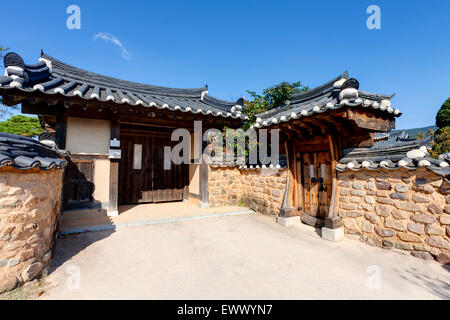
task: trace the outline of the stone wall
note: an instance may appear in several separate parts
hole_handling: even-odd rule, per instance
[[[17,285],[31,280],[36,277],[47,273],[55,229],[60,217],[62,180],[63,170],[17,170],[7,167],[0,169],[0,292],[11,289]]]
[[[386,248],[393,248],[409,251],[414,256],[426,259],[448,259],[450,252],[450,190],[448,184],[442,177],[424,168],[409,171],[405,169],[391,170],[382,169],[374,171],[365,170],[357,171],[348,171],[338,174],[338,214],[342,219],[346,236],[353,239],[358,239],[371,245]]]
[[[281,205],[287,180],[287,169],[240,169],[237,167],[219,167],[215,168],[210,166],[208,174],[209,186],[209,206],[237,205],[241,204],[261,213],[265,214],[278,215]]]

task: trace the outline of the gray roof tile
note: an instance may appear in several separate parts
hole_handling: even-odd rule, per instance
[[[400,111],[391,107],[390,100],[394,95],[384,95],[365,92],[357,89],[357,95],[351,98],[340,98],[341,88],[344,81],[348,79],[348,71],[322,85],[311,90],[293,95],[284,105],[257,115],[257,121],[253,126],[257,128],[266,127],[274,124],[312,115],[338,109],[344,106],[357,107],[365,107],[379,110],[393,115],[397,117],[401,115]]]
[[[78,96],[87,100],[95,99],[101,101],[112,101],[118,104],[139,105],[160,109],[198,113],[209,115],[245,119],[249,119],[240,112],[233,110],[236,103],[215,98],[209,95],[206,87],[191,89],[184,89],[155,86],[118,79],[95,73],[74,67],[45,54],[42,54],[39,62],[32,65],[24,64],[22,58],[14,53],[8,53],[5,57],[6,75],[0,78],[0,89],[8,89],[17,88],[23,91],[30,92],[38,90],[48,94],[58,94],[68,97]]]
[[[31,138],[5,133],[0,133],[0,167],[9,166],[18,169],[25,169],[38,168],[42,170],[46,170],[55,168],[60,169],[64,168],[67,164],[66,160],[62,158],[64,154],[45,145]]]
[[[341,172],[349,170],[355,171],[364,169],[371,170],[376,170],[383,168],[390,170],[403,168],[409,170],[413,170],[424,167],[442,176],[450,176],[450,168],[449,163],[445,158],[441,159],[434,159],[429,156],[426,150],[430,142],[430,137],[420,140],[401,138],[397,135],[393,135],[393,138],[388,138],[388,140],[375,142],[371,148],[353,148],[344,150],[344,155],[336,166],[336,170]]]

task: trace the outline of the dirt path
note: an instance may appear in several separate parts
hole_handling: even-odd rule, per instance
[[[433,261],[425,261],[403,254],[373,247],[351,240],[334,243],[322,240],[311,227],[302,226],[286,229],[276,224],[272,218],[256,214],[162,224],[110,232],[95,232],[69,236],[58,240],[53,262],[54,270],[46,280],[53,285],[38,299],[373,299],[435,299],[450,298],[450,270]]]

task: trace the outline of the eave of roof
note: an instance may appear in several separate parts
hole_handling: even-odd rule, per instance
[[[365,170],[377,170],[381,168],[391,170],[403,168],[409,170],[415,170],[423,167],[432,171],[440,175],[448,177],[450,174],[450,167],[448,162],[444,159],[434,159],[430,157],[427,151],[427,147],[430,142],[430,138],[420,140],[401,139],[376,142],[371,148],[355,148],[344,151],[345,155],[341,158],[336,166],[336,171],[343,172],[349,170],[354,171]]]
[[[67,161],[61,157],[65,154],[45,145],[31,138],[5,133],[0,133],[0,167],[9,167],[24,170],[36,168],[42,170],[61,169],[67,166]]]
[[[93,100],[104,102],[111,101],[120,105],[123,104],[161,109],[172,111],[190,112],[196,114],[212,115],[221,117],[247,120],[249,118],[242,113],[242,107],[236,103],[215,98],[209,95],[206,86],[201,88],[187,89],[170,88],[143,84],[113,78],[74,67],[45,54],[41,55],[39,62],[32,65],[26,65],[18,55],[13,53],[13,59],[5,57],[5,75],[0,78],[0,90],[18,90],[31,93],[37,91],[50,95],[58,95],[69,98],[79,97],[88,101]]]
[[[341,88],[343,84],[348,78],[348,72],[346,72],[322,85],[308,91],[296,94],[282,106],[257,115],[256,123],[253,126],[257,128],[266,127],[282,122],[286,122],[303,117],[308,117],[313,115],[338,109],[345,106],[354,107],[364,107],[388,113],[396,117],[401,115],[400,110],[392,108],[390,100],[394,95],[388,95],[376,94],[358,90],[354,91],[352,97],[347,97]]]

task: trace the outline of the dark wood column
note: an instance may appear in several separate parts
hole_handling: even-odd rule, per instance
[[[111,216],[118,215],[118,205],[119,169],[119,165],[120,159],[113,155],[116,152],[120,152],[120,147],[113,145],[114,138],[115,139],[120,142],[120,121],[118,115],[112,113],[110,123],[111,128],[110,137],[110,175],[109,194],[109,198],[108,215]]]
[[[55,141],[59,149],[65,149],[66,147],[66,135],[67,123],[66,110],[62,105],[58,105],[57,108],[56,114],[55,135]]]

